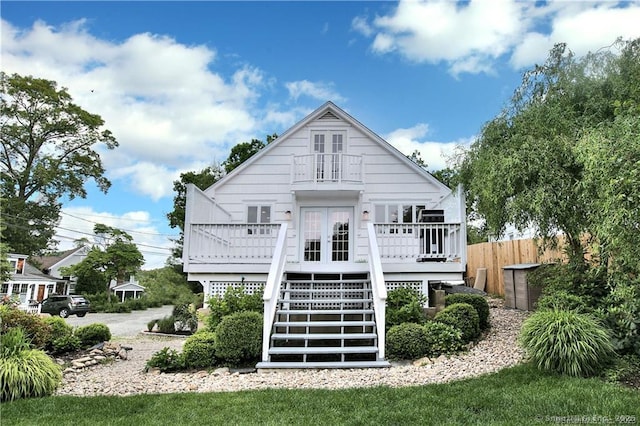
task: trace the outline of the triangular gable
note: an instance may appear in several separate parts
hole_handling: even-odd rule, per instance
[[[422,176],[428,181],[446,192],[452,192],[449,188],[389,143],[332,102],[328,101],[287,130],[272,142],[263,148],[231,172],[205,190],[207,194],[211,195],[211,191],[215,192],[215,188],[220,187],[264,156],[276,147],[287,140],[291,134],[292,135],[315,120],[338,120],[345,121],[378,143],[392,155],[412,169],[418,174]]]
[[[87,253],[80,253],[89,249],[85,246],[81,246],[65,251],[60,254],[56,256],[33,256],[34,261],[40,265],[42,270],[50,270],[56,268],[61,263],[68,258],[78,253],[85,254]]]

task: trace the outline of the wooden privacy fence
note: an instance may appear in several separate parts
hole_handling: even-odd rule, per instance
[[[478,268],[487,268],[487,279],[485,291],[488,293],[504,296],[504,278],[502,268],[509,265],[527,263],[546,263],[565,259],[565,257],[560,250],[554,250],[550,249],[540,252],[536,240],[532,239],[516,240],[482,243],[467,246],[467,276],[474,277]]]

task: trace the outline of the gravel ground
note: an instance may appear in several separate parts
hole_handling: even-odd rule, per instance
[[[484,339],[464,354],[430,360],[426,365],[405,365],[388,368],[353,369],[293,370],[273,370],[248,374],[230,373],[224,369],[183,373],[143,373],[145,363],[153,354],[164,347],[180,350],[185,339],[143,336],[118,340],[120,343],[134,347],[129,353],[129,359],[92,367],[78,373],[65,374],[62,385],[57,392],[58,395],[129,395],[145,393],[218,392],[271,388],[320,388],[333,389],[377,386],[382,385],[396,387],[446,382],[493,372],[520,363],[524,353],[516,346],[516,338],[526,313],[510,309],[503,309],[498,301],[492,300],[490,313],[491,329]]]

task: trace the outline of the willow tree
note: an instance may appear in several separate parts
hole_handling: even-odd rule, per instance
[[[5,241],[13,251],[26,254],[38,253],[50,246],[55,224],[59,219],[62,198],[86,197],[85,183],[92,179],[101,191],[106,192],[110,186],[110,182],[104,175],[104,168],[96,147],[115,148],[118,144],[111,132],[103,128],[104,122],[100,115],[91,114],[74,103],[66,88],[59,89],[55,81],[0,73],[0,139],[2,146],[0,153],[0,165],[2,213],[6,220],[7,228],[3,235]]]
[[[589,162],[589,155],[602,154],[584,147],[590,143],[587,136],[596,132],[607,135],[622,115],[634,120],[640,118],[632,105],[640,105],[638,84],[640,80],[638,54],[639,39],[625,42],[619,41],[608,48],[578,58],[563,44],[556,45],[550,52],[546,62],[524,73],[522,83],[502,112],[484,126],[478,138],[465,154],[460,166],[460,176],[468,191],[468,197],[474,209],[484,218],[489,229],[494,234],[501,234],[506,224],[512,224],[521,229],[534,225],[540,237],[552,239],[558,233],[564,234],[567,242],[567,251],[573,260],[583,260],[583,236],[597,237],[605,230],[598,226],[604,202],[599,185],[606,184],[606,177],[616,166],[600,167],[598,162]],[[627,138],[638,138],[638,133],[628,133]],[[605,177],[599,180],[594,177],[599,174]],[[587,185],[585,172],[590,176]]]

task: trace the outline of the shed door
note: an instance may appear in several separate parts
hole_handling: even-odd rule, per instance
[[[302,257],[303,261],[324,263],[337,262],[347,262],[351,260],[351,252],[352,240],[351,235],[353,208],[349,207],[335,207],[330,208],[302,208],[302,215]]]

